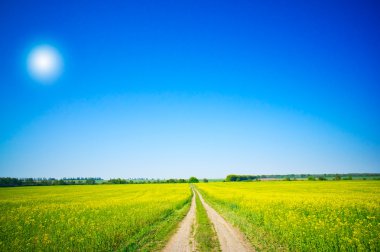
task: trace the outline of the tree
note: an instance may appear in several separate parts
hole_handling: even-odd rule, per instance
[[[127,184],[127,181],[124,179],[118,178],[116,179],[110,179],[108,182],[112,184]]]
[[[195,177],[190,177],[189,182],[190,183],[197,183],[200,181]]]
[[[204,183],[207,183],[208,181],[207,177],[206,179],[205,177],[203,180]]]
[[[226,182],[235,181],[236,181],[238,176],[236,175],[230,174],[232,175],[228,175],[225,180]]]
[[[61,185],[66,185],[66,183],[63,179],[59,179],[61,180],[58,180],[58,184]]]
[[[85,183],[89,185],[93,185],[97,183],[96,182],[94,179],[87,179]]]
[[[228,175],[225,180],[226,182],[241,181],[250,181],[254,180],[258,178],[258,176],[250,175],[238,175],[230,174],[232,175]]]

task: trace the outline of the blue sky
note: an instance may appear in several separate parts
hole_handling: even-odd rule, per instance
[[[380,49],[379,18],[380,4],[376,1],[108,1],[85,1],[65,2],[12,0],[0,2],[0,52],[0,176],[30,177],[99,176],[106,178],[113,177],[223,177],[229,173],[263,174],[359,172],[380,172]],[[63,73],[55,82],[48,85],[38,82],[29,76],[26,65],[28,52],[40,44],[50,44],[61,53],[64,63]]]

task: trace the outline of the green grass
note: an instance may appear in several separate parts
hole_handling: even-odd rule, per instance
[[[219,242],[214,228],[207,215],[207,213],[199,198],[198,194],[196,192],[196,223],[195,240],[197,245],[197,249],[202,252],[217,251],[221,251]]]

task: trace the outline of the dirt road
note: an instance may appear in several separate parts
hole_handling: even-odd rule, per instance
[[[179,228],[169,241],[165,248],[164,247],[163,252],[191,252],[196,251],[195,248],[194,234],[192,232],[192,228],[195,223],[196,211],[195,193],[193,196],[189,212],[188,213],[180,224]]]
[[[208,216],[214,227],[218,237],[220,244],[222,252],[250,252],[254,251],[254,250],[245,239],[243,235],[239,231],[226,221],[212,208],[205,202],[201,194],[197,190],[193,189],[194,194],[192,200],[191,206],[189,212],[181,223],[179,229],[173,236],[163,251],[166,252],[191,252],[196,251],[196,246],[194,238],[194,234],[192,228],[195,223],[196,212],[195,191],[199,196],[201,201],[207,212]]]
[[[245,239],[241,232],[235,228],[221,217],[218,213],[205,202],[201,194],[197,191],[201,201],[205,208],[207,212],[208,216],[210,220],[213,224],[217,234],[220,244],[222,251],[229,252],[250,252],[254,250]]]

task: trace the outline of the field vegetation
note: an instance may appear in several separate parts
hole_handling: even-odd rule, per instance
[[[217,251],[221,251],[220,246],[216,232],[211,222],[208,217],[206,210],[201,202],[197,193],[195,193],[196,197],[196,217],[195,238],[196,242],[198,251],[206,252]]]
[[[163,247],[179,222],[188,211],[191,197],[191,191],[188,184],[147,184],[145,185],[119,185],[77,186],[31,187],[0,188],[0,251],[105,251],[124,250],[131,251],[140,250],[155,251]]]
[[[241,229],[255,248],[261,251],[354,251],[377,251],[380,247],[380,181],[273,181],[269,182],[202,183],[196,185],[206,200],[228,220]]]

